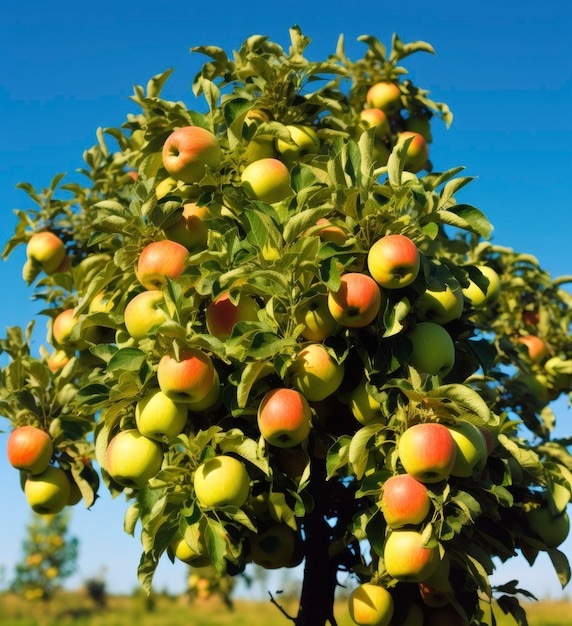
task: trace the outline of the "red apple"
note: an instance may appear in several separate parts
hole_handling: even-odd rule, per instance
[[[10,434],[7,443],[7,453],[8,461],[14,468],[28,472],[31,474],[38,474],[44,471],[48,466],[51,460],[53,453],[53,442],[49,433],[37,427],[28,425],[15,428]]]
[[[260,308],[257,303],[250,295],[242,295],[236,304],[232,301],[228,292],[224,292],[209,304],[206,310],[206,324],[209,333],[223,341],[230,337],[232,330],[236,323],[243,321],[257,321]]]
[[[181,351],[178,359],[169,355],[164,355],[159,362],[157,370],[158,383],[161,391],[175,402],[197,402],[205,398],[211,389],[215,381],[215,370],[212,360],[208,354],[196,348],[188,348]]]
[[[258,427],[263,438],[272,445],[283,448],[288,448],[299,444],[309,436],[311,428],[311,409],[305,397],[296,390],[284,388],[278,388],[270,391],[264,396],[259,406],[257,414]]]
[[[428,514],[431,507],[431,503],[426,486],[408,473],[391,476],[383,485],[382,497],[379,504],[388,525],[392,528],[399,528],[403,526],[421,524]]]
[[[446,426],[435,422],[428,422],[414,425],[405,430],[398,441],[398,454],[402,465],[406,472],[423,483],[434,483],[446,479],[450,474],[455,462],[457,451],[455,440]]]
[[[359,272],[348,272],[341,277],[339,289],[335,291],[330,290],[328,294],[328,307],[332,316],[340,325],[353,328],[364,327],[373,322],[379,313],[384,300],[378,285],[370,276]]]
[[[420,265],[420,254],[416,245],[409,237],[399,234],[390,234],[379,239],[371,246],[367,256],[367,263],[370,274],[379,285],[387,289],[397,289],[405,287],[413,282],[419,273]]]
[[[526,346],[529,358],[534,363],[539,363],[545,359],[549,354],[549,350],[547,345],[544,340],[537,336],[529,334],[518,338],[517,342]]]
[[[405,160],[404,169],[410,172],[415,173],[419,172],[426,167],[429,155],[429,150],[428,145],[423,136],[419,133],[408,131],[403,131],[398,138],[398,144],[403,144],[406,140],[411,139],[411,141],[408,145],[406,158]]]
[[[140,283],[148,290],[160,290],[162,286],[166,284],[167,278],[175,280],[179,277],[184,270],[186,261],[189,256],[189,252],[186,247],[176,242],[168,240],[161,240],[147,244],[142,251],[137,262],[136,276]]]
[[[212,170],[216,169],[221,161],[222,155],[221,149],[217,139],[210,131],[197,126],[187,126],[175,130],[166,140],[162,150],[163,165],[171,176],[186,183],[195,183],[203,179],[207,167]]]

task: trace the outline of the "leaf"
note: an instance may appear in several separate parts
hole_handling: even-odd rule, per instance
[[[552,548],[547,551],[563,589],[568,584],[571,578],[571,571],[569,562],[567,556],[559,550],[555,548]]]
[[[349,462],[353,471],[358,479],[362,478],[367,466],[368,456],[366,448],[371,439],[378,434],[378,433],[385,425],[376,423],[364,427],[358,430],[356,434],[351,439],[349,450]]]
[[[436,214],[441,222],[445,223],[463,230],[476,233],[486,239],[490,238],[493,228],[484,214],[478,209],[469,205],[464,204],[457,205],[446,210],[439,210]]]
[[[136,348],[123,348],[114,353],[109,362],[106,369],[109,371],[119,370],[132,371],[139,371],[142,367],[146,360],[146,354],[142,351]]]

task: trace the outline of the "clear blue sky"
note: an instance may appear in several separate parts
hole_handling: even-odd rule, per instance
[[[462,199],[482,209],[495,226],[494,242],[536,255],[553,277],[572,273],[572,210],[569,189],[572,171],[572,3],[562,0],[495,0],[430,3],[412,0],[406,3],[291,0],[278,4],[267,1],[200,3],[115,2],[79,3],[66,0],[3,2],[0,15],[0,246],[8,239],[16,222],[11,210],[29,208],[26,195],[14,187],[20,180],[46,187],[56,173],[67,172],[71,181],[82,164],[82,151],[96,143],[96,127],[120,126],[128,113],[137,111],[129,99],[134,84],[145,84],[151,76],[173,66],[175,70],[163,93],[166,98],[184,101],[194,109],[191,81],[204,59],[188,52],[191,46],[210,44],[233,50],[251,34],[263,34],[288,47],[288,28],[297,23],[313,41],[307,55],[317,60],[334,51],[339,34],[344,33],[348,55],[356,60],[366,49],[355,38],[370,33],[389,45],[393,31],[404,41],[425,40],[433,45],[438,55],[416,55],[406,63],[415,82],[429,89],[434,100],[448,102],[456,117],[451,129],[435,128],[431,159],[438,170],[461,165],[477,179],[463,191]],[[105,491],[91,512],[75,507],[71,530],[80,540],[79,574],[70,583],[75,586],[105,567],[109,589],[129,593],[137,584],[135,572],[140,552],[139,541],[123,534],[122,519],[127,506],[122,498],[112,501]],[[21,554],[20,545],[30,516],[15,472],[0,453],[0,492],[2,496],[2,532],[0,536],[0,563],[9,579]],[[21,279],[22,249],[0,264],[0,283],[6,287],[0,313],[0,335],[7,326],[24,325],[42,306],[30,300],[30,292]],[[499,570],[497,583],[519,577],[523,586],[541,595],[563,595],[547,559],[541,559],[533,571],[521,560]],[[176,591],[183,589],[185,568],[165,562],[158,570],[155,586]],[[555,407],[563,422],[558,434],[572,434],[572,416],[563,400]],[[562,547],[572,558],[572,539]],[[45,336],[35,333],[36,349]],[[5,448],[6,435],[0,434],[0,447]],[[7,429],[7,421],[0,418],[0,429]]]

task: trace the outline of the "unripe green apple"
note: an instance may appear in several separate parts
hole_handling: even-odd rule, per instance
[[[379,81],[369,88],[366,95],[366,101],[369,107],[380,109],[385,112],[387,116],[391,117],[397,113],[401,108],[401,92],[399,86],[395,83],[388,81]]]
[[[391,234],[380,238],[370,247],[367,257],[367,263],[370,274],[379,285],[387,289],[399,289],[407,286],[415,280],[419,272],[420,266],[420,254],[416,245],[409,237],[399,234]]]
[[[434,483],[448,478],[454,465],[457,452],[455,440],[447,427],[442,424],[434,422],[414,424],[402,433],[398,441],[398,455],[402,465],[406,472],[423,483]]]
[[[348,272],[341,277],[339,289],[335,291],[329,290],[328,295],[328,307],[332,316],[340,325],[353,328],[365,327],[376,319],[384,302],[384,298],[376,281],[366,274],[359,272]]]
[[[315,154],[319,152],[320,144],[318,136],[315,129],[311,126],[297,124],[292,125],[287,125],[286,128],[290,133],[291,143],[279,138],[276,141],[276,147],[281,159],[288,165],[292,165],[302,157],[308,154]]]
[[[431,143],[432,141],[431,126],[429,118],[423,115],[419,114],[409,116],[405,121],[405,126],[406,130],[418,133],[422,135],[427,143]]]
[[[137,402],[135,412],[136,423],[138,431],[144,436],[161,441],[165,438],[170,440],[181,434],[186,424],[188,413],[188,407],[184,404],[177,404],[167,396],[157,387],[148,391],[142,399]]]
[[[66,256],[66,252],[65,245],[59,237],[50,231],[42,231],[32,235],[26,246],[26,253],[28,260],[35,264],[48,275],[55,273],[65,260]]]
[[[272,158],[264,158],[253,162],[246,166],[241,175],[242,184],[248,196],[253,199],[262,201],[270,204],[278,202],[292,195],[293,192],[290,186],[290,173],[287,167],[282,161]]]
[[[468,286],[462,288],[465,299],[471,307],[478,310],[483,309],[496,302],[501,292],[501,281],[497,272],[489,266],[485,265],[477,265],[469,268],[474,279],[470,277]]]
[[[25,495],[28,503],[34,512],[43,515],[59,513],[64,509],[68,502],[71,490],[69,478],[63,469],[53,466],[48,466],[44,471],[38,474],[28,475],[24,487]]]
[[[161,391],[176,402],[198,402],[205,398],[215,381],[215,370],[213,362],[209,355],[197,348],[188,348],[180,352],[178,359],[169,355],[164,355],[159,362],[157,370],[157,378]]]
[[[243,463],[234,457],[226,455],[220,455],[205,460],[197,469],[194,476],[194,484],[195,494],[200,504],[205,507],[219,507],[229,505],[237,507],[243,506],[249,497],[250,489],[250,477]]]
[[[449,425],[448,429],[455,441],[457,451],[454,465],[451,471],[451,476],[466,477],[470,477],[475,470],[482,469],[487,457],[487,443],[484,435],[478,427],[470,422],[462,420],[453,425]]]
[[[208,332],[212,335],[223,341],[229,338],[234,327],[238,322],[245,321],[257,321],[260,308],[256,301],[250,296],[245,294],[241,296],[236,304],[232,301],[228,292],[224,292],[213,300],[208,306],[206,310],[205,316]]]
[[[308,401],[320,401],[334,393],[342,383],[345,371],[344,365],[335,361],[322,344],[318,343],[311,343],[298,352],[293,359],[289,372],[293,387],[303,394]]]
[[[250,555],[252,562],[266,569],[275,569],[296,567],[300,561],[300,554],[299,545],[300,541],[299,534],[284,523],[273,523],[258,533],[252,533],[249,538]]]
[[[430,547],[425,547],[422,533],[416,530],[398,529],[390,532],[385,541],[383,552],[383,557],[387,573],[393,578],[403,582],[421,582],[435,572],[440,562],[439,549],[437,545]]]
[[[184,271],[186,262],[189,256],[189,252],[186,247],[176,242],[168,240],[161,240],[147,244],[142,251],[137,262],[136,275],[140,283],[148,290],[160,290],[162,286],[167,283],[167,279],[176,280]]]
[[[168,239],[184,246],[190,251],[196,251],[203,250],[207,247],[208,233],[208,226],[206,221],[211,215],[208,206],[200,206],[192,202],[184,204],[182,213],[179,219],[172,225],[164,229],[165,234]]]
[[[385,587],[371,583],[363,583],[353,590],[349,597],[348,606],[351,619],[359,626],[389,626],[393,617],[394,609],[394,602],[391,594]]]
[[[311,429],[311,409],[305,397],[298,390],[283,388],[277,388],[268,392],[261,401],[257,412],[258,427],[263,438],[272,445],[279,447],[288,448],[299,444],[309,436]]]
[[[195,568],[204,567],[208,566],[212,564],[208,551],[204,534],[204,525],[199,522],[188,526],[185,530],[183,535],[178,534],[170,544],[170,547],[175,557],[181,561]]]
[[[312,298],[303,304],[297,312],[297,320],[300,324],[304,324],[304,328],[301,333],[304,338],[310,341],[318,342],[335,333],[338,324],[329,311],[328,303],[328,299],[326,295],[317,295]]]
[[[105,458],[105,467],[109,475],[119,484],[125,487],[141,489],[145,487],[150,479],[160,471],[163,460],[163,451],[161,446],[158,442],[143,435],[136,429],[127,429],[120,432],[112,438],[108,445]]]
[[[394,475],[384,482],[382,488],[382,496],[379,504],[387,524],[393,529],[405,526],[421,524],[428,514],[431,508],[431,503],[426,486],[408,473]]]
[[[384,416],[381,412],[381,404],[367,391],[366,384],[366,380],[364,379],[347,395],[347,402],[351,410],[353,415],[360,424],[367,425],[376,422],[381,422],[385,420]]]
[[[443,325],[447,324],[461,317],[464,305],[464,297],[459,283],[451,276],[445,282],[437,279],[431,280],[424,293],[423,292],[414,305],[414,311],[417,318],[422,321],[427,321]]]
[[[422,373],[444,377],[451,371],[455,362],[455,346],[451,335],[441,326],[432,322],[421,322],[416,324],[413,330],[407,333],[407,337],[411,341],[413,348],[409,360],[410,364],[417,370]]]
[[[207,167],[212,170],[216,169],[220,163],[222,156],[222,152],[217,139],[210,131],[197,126],[187,126],[176,129],[166,140],[162,150],[163,165],[169,174],[174,178],[190,184],[198,182],[204,177]]]
[[[7,453],[8,461],[14,468],[28,472],[31,474],[40,474],[47,468],[51,460],[53,453],[53,442],[51,436],[44,430],[34,426],[28,425],[15,428],[10,434],[7,443]]]
[[[161,308],[164,304],[164,296],[162,291],[156,290],[142,292],[138,294],[129,301],[124,312],[124,320],[126,329],[130,336],[137,340],[145,339],[152,329],[169,319],[165,310]]]
[[[257,135],[250,140],[245,149],[245,157],[248,164],[252,163],[261,159],[270,158],[274,159],[278,157],[278,152],[276,148],[275,139],[274,135]]]
[[[557,515],[552,515],[548,506],[543,504],[529,509],[526,513],[526,517],[531,529],[536,533],[548,548],[556,548],[562,544],[569,535],[570,527],[570,520],[567,512],[565,511]]]
[[[408,131],[403,131],[398,137],[398,145],[403,144],[406,140],[411,139],[411,142],[408,144],[406,157],[404,165],[404,169],[410,172],[415,173],[419,172],[426,167],[429,156],[429,150],[428,145],[423,136],[419,133]]]
[[[372,158],[373,156],[374,167],[378,168],[386,166],[388,162],[389,158],[391,154],[391,150],[386,143],[378,139],[374,139],[373,149]]]

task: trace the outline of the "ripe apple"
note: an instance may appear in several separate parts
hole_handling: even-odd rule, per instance
[[[27,501],[32,510],[37,513],[43,515],[56,514],[62,511],[65,507],[69,499],[71,489],[69,478],[63,469],[53,466],[48,466],[44,471],[38,474],[29,474],[25,482],[24,490]]]
[[[60,268],[66,257],[66,250],[63,241],[56,235],[49,231],[42,231],[32,235],[27,244],[26,249],[27,259],[42,271],[49,275],[53,274]]]
[[[452,276],[446,281],[448,282],[435,280],[430,283],[415,303],[414,308],[414,312],[417,319],[443,325],[460,318],[463,312],[464,302],[464,298],[462,290],[458,282]]]
[[[276,141],[276,147],[281,159],[290,166],[307,154],[315,154],[319,152],[320,148],[320,142],[316,131],[312,126],[297,124],[286,125],[286,129],[290,132],[291,143],[279,138]]]
[[[289,368],[289,373],[292,385],[309,401],[320,401],[334,393],[342,383],[345,371],[344,364],[336,362],[329,353],[322,343],[311,343],[302,348],[294,357]]]
[[[398,135],[398,145],[403,144],[406,140],[411,139],[411,141],[408,146],[404,165],[404,169],[410,172],[415,173],[419,172],[426,167],[429,156],[429,150],[428,145],[424,137],[420,133],[409,131],[404,131]]]
[[[136,429],[127,429],[121,431],[112,438],[108,445],[105,458],[105,466],[108,474],[119,484],[125,487],[141,489],[145,487],[150,479],[156,475],[161,468],[163,460],[163,451],[161,445],[156,441],[144,436]]]
[[[214,171],[220,163],[222,156],[222,152],[217,138],[209,131],[197,126],[187,126],[176,129],[165,141],[162,151],[163,164],[168,173],[174,178],[190,184],[198,182],[204,177],[206,167]]]
[[[294,567],[300,563],[299,537],[298,533],[284,523],[273,523],[268,527],[258,533],[252,533],[249,537],[250,554],[252,562],[267,569],[277,569]]]
[[[535,327],[539,325],[540,320],[540,316],[538,311],[532,310],[523,310],[522,317],[523,321],[526,325]]]
[[[258,408],[257,415],[258,427],[263,438],[272,445],[283,448],[295,447],[309,436],[311,428],[311,409],[305,397],[298,390],[283,388],[277,388],[268,392],[263,398]]]
[[[422,533],[416,530],[402,529],[391,530],[385,541],[383,556],[387,573],[393,578],[403,582],[421,582],[432,574],[440,564],[439,546],[428,547],[424,546]]]
[[[327,296],[320,294],[303,303],[297,312],[297,322],[305,325],[301,333],[304,338],[310,341],[318,342],[334,334],[339,325],[329,311]]]
[[[255,161],[246,166],[241,175],[242,184],[248,196],[254,200],[259,200],[270,204],[278,202],[293,194],[290,184],[290,173],[287,166],[280,160],[272,158],[264,158]]]
[[[393,475],[383,483],[381,500],[379,504],[388,526],[394,529],[409,525],[417,525],[422,523],[429,513],[431,507],[431,503],[426,486],[408,473]]]
[[[72,341],[71,337],[75,326],[79,323],[73,308],[69,308],[62,311],[54,318],[52,326],[52,336],[57,346],[71,350],[85,350],[90,344],[97,343],[101,338],[99,330],[96,326],[90,326],[85,329],[82,337]]]
[[[526,346],[529,358],[534,363],[539,363],[545,359],[549,354],[549,350],[547,345],[544,340],[537,336],[529,334],[518,338],[518,343],[522,344]]]
[[[174,401],[180,403],[197,402],[205,398],[215,382],[215,369],[212,360],[208,354],[196,348],[188,348],[181,351],[178,359],[169,355],[164,355],[159,362],[157,370],[158,383],[161,391]]]
[[[178,534],[169,545],[175,557],[181,561],[193,567],[199,568],[208,566],[212,564],[208,551],[204,534],[204,524],[198,523],[187,526],[183,535]]]
[[[391,117],[397,113],[401,108],[401,92],[399,86],[395,83],[388,81],[379,81],[370,87],[366,94],[366,101],[369,107],[380,109],[385,112],[387,116]]]
[[[203,250],[207,247],[208,233],[208,225],[206,221],[211,215],[208,206],[200,206],[192,202],[184,204],[182,213],[178,220],[172,225],[164,229],[167,239],[173,241],[182,245],[190,251],[196,251]]]
[[[375,137],[382,140],[391,133],[391,127],[387,116],[381,109],[375,108],[369,108],[361,111],[359,115],[359,121],[361,126],[367,129],[371,128],[375,128]]]
[[[387,289],[399,289],[407,286],[415,280],[419,272],[420,266],[420,254],[416,245],[409,237],[399,234],[391,234],[380,238],[370,247],[367,257],[367,263],[370,274],[379,285]]]
[[[441,607],[450,604],[450,597],[449,592],[445,591],[425,582],[420,582],[418,585],[420,597],[425,605],[431,607]]]
[[[497,272],[489,266],[480,264],[470,267],[469,285],[462,288],[463,294],[465,299],[471,307],[478,310],[483,309],[497,301],[501,291],[501,281]],[[474,275],[474,279],[470,277]]]
[[[381,405],[368,391],[366,387],[366,379],[364,378],[347,396],[347,402],[355,419],[364,426],[376,422],[381,422],[385,420],[384,416],[381,411]]]
[[[406,472],[423,483],[435,483],[447,478],[450,474],[455,462],[457,451],[455,440],[447,427],[442,424],[434,422],[414,424],[402,433],[398,442],[398,455],[402,465]]]
[[[197,469],[194,476],[194,484],[195,494],[200,505],[204,507],[219,507],[229,505],[237,507],[243,506],[249,497],[250,489],[250,477],[243,463],[234,457],[227,455],[218,455],[202,462]]]
[[[161,308],[164,303],[164,296],[162,291],[156,290],[140,292],[128,302],[124,312],[124,320],[126,329],[130,336],[137,340],[145,339],[153,328],[163,323],[169,318],[165,310]]]
[[[332,223],[325,217],[317,220],[316,225],[312,230],[312,234],[318,235],[322,241],[331,242],[337,245],[342,246],[346,243],[348,236],[346,232],[341,228]],[[320,227],[319,230],[315,227]]]
[[[167,278],[175,280],[181,275],[185,268],[186,262],[189,256],[189,252],[186,247],[176,242],[168,240],[161,240],[147,244],[142,251],[137,262],[136,275],[140,283],[148,290],[160,290],[162,286],[167,283]]]
[[[175,403],[158,388],[152,388],[136,403],[135,415],[137,428],[141,434],[147,437],[161,441],[165,438],[170,440],[181,434],[186,424],[188,413],[187,405]]]
[[[452,337],[441,325],[431,322],[420,322],[406,335],[411,342],[413,348],[409,360],[410,364],[417,370],[422,373],[444,377],[451,371],[455,362],[455,346]]]
[[[538,536],[548,548],[556,548],[562,544],[569,535],[570,527],[570,520],[567,512],[565,511],[554,516],[547,505],[542,505],[531,507],[526,513],[526,518],[530,527]]]
[[[49,433],[37,427],[29,425],[17,427],[10,433],[7,442],[7,453],[8,461],[14,468],[28,472],[31,474],[40,474],[47,468],[51,460],[53,453],[53,442]]]
[[[478,427],[470,422],[462,420],[454,425],[450,425],[447,427],[452,436],[455,441],[457,451],[454,465],[451,471],[451,476],[464,477],[468,477],[472,476],[474,470],[482,469],[487,457],[487,443],[484,435]]]
[[[336,291],[328,290],[328,307],[331,315],[340,325],[354,328],[365,327],[376,319],[384,302],[384,298],[376,281],[366,274],[358,272],[348,272],[341,277],[339,289]]]
[[[57,349],[48,357],[47,364],[51,372],[55,373],[62,369],[70,361],[70,357],[66,351],[62,349]]]
[[[391,594],[385,587],[371,583],[363,583],[353,590],[349,598],[348,606],[351,619],[359,626],[389,626],[393,617],[394,609],[394,602]]]
[[[257,321],[260,308],[256,301],[250,295],[242,295],[236,304],[231,300],[229,292],[224,292],[213,300],[207,307],[205,315],[208,332],[219,339],[224,341],[230,337],[232,330],[236,323],[243,321]]]

